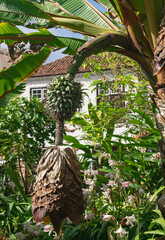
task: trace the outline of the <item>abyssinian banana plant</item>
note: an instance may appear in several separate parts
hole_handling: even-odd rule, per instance
[[[40,44],[47,44],[41,50],[44,54],[36,54],[36,56],[26,56],[14,66],[0,74],[0,100],[4,98],[9,92],[16,88],[18,82],[22,81],[34,71],[33,66],[38,67],[41,63],[50,54],[50,47],[55,49],[66,48],[65,53],[76,54],[75,61],[70,66],[75,69],[74,74],[69,77],[73,79],[76,73],[78,68],[86,57],[104,51],[112,51],[129,57],[138,62],[145,74],[153,91],[152,98],[157,109],[156,118],[157,125],[162,135],[162,139],[159,145],[162,159],[162,166],[164,182],[165,185],[165,123],[164,119],[165,105],[165,90],[164,45],[163,39],[164,35],[163,31],[164,25],[162,20],[164,15],[163,8],[165,4],[165,0],[93,0],[104,7],[105,11],[101,11],[88,0],[32,0],[0,0],[0,42],[5,41],[8,46],[22,41]],[[52,35],[48,29],[54,27],[58,27],[67,29],[85,35],[86,39],[81,39],[65,38]],[[38,29],[38,33],[23,34],[15,25],[27,26],[30,30],[30,28]],[[26,66],[28,71],[21,74],[22,66]],[[30,63],[33,59],[33,64]]]
[[[69,80],[60,76],[59,78],[55,78],[48,88],[47,97],[47,105],[51,114],[53,114],[56,119],[56,129],[55,146],[47,149],[40,161],[37,168],[37,175],[32,198],[32,208],[34,219],[37,223],[43,221],[47,224],[51,220],[55,230],[58,235],[63,221],[67,216],[73,223],[77,224],[84,210],[81,183],[79,162],[77,156],[71,147],[67,146],[62,146],[63,141],[64,121],[69,119],[73,116],[77,109],[81,107],[82,101],[82,95],[81,84],[77,82]]]

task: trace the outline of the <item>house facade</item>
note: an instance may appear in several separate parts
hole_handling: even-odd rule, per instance
[[[26,86],[25,91],[22,95],[22,97],[26,97],[26,98],[30,99],[31,96],[37,96],[42,99],[45,97],[48,85],[49,85],[55,76],[65,76],[66,73],[70,63],[71,63],[73,57],[71,56],[66,56],[66,57],[44,65],[34,73],[31,77],[26,80]],[[82,85],[82,87],[88,96],[84,96],[84,103],[82,107],[81,112],[86,112],[88,107],[88,103],[89,101],[94,105],[98,104],[97,103],[97,96],[98,94],[97,89],[93,92],[92,89],[91,85],[93,81],[98,79],[98,76],[91,75],[91,78],[84,78],[83,76],[85,72],[89,71],[89,69],[84,69],[80,66],[79,71],[76,75],[75,80],[76,81],[80,82]]]
[[[73,58],[73,56],[65,56],[65,57],[50,63],[44,65],[35,72],[31,77],[26,80],[26,87],[24,92],[21,96],[30,99],[31,96],[37,96],[42,99],[45,97],[48,85],[50,84],[54,77],[59,76],[64,76],[67,72],[69,66]],[[81,65],[78,72],[75,77],[75,81],[77,81],[81,83],[83,88],[85,92],[83,105],[80,111],[82,113],[87,113],[88,111],[88,103],[91,102],[95,107],[98,103],[99,99],[99,95],[104,91],[100,88],[95,87],[91,86],[93,82],[93,81],[97,81],[101,79],[101,75],[97,74],[90,74],[90,77],[84,77],[84,74],[92,71],[87,67],[83,68]],[[71,135],[77,137],[77,136],[81,136],[81,132],[82,133],[80,129],[75,130],[72,132],[72,128],[70,128],[72,126],[67,125],[67,127],[69,127],[71,131]],[[104,69],[104,75],[108,78],[112,79],[111,69]],[[123,89],[117,89],[117,91],[115,92],[108,92],[108,96],[109,95],[113,98],[117,95],[119,95],[119,90],[123,91]],[[116,134],[121,134],[125,131],[125,127],[116,128],[115,133]]]
[[[73,58],[73,56],[65,56],[65,57],[50,63],[44,65],[35,72],[31,77],[26,80],[26,87],[24,92],[21,97],[25,97],[29,100],[31,96],[37,96],[42,99],[45,97],[48,85],[50,84],[54,77],[59,76],[64,76],[67,72],[69,66]],[[82,107],[81,112],[87,112],[88,110],[88,103],[90,102],[95,106],[96,106],[98,102],[98,98],[99,94],[103,91],[101,88],[94,88],[94,87],[90,85],[95,81],[99,80],[99,77],[101,80],[101,75],[95,74],[90,73],[90,77],[84,77],[84,73],[91,72],[91,71],[88,67],[84,67],[84,69],[81,65],[78,72],[75,77],[75,81],[77,81],[81,83],[83,88],[86,93],[84,97],[84,102]],[[110,69],[104,69],[104,73],[108,78],[112,78],[111,72]],[[119,93],[111,92],[110,94],[114,96]],[[104,67],[106,67],[104,62]]]

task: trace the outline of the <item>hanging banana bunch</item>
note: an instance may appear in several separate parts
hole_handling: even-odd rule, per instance
[[[51,220],[52,223],[57,234],[59,234],[62,223],[67,216],[73,223],[78,224],[80,218],[84,210],[83,198],[81,184],[79,162],[76,155],[71,147],[67,146],[62,146],[63,142],[64,121],[69,120],[82,105],[82,95],[81,84],[72,80],[68,81],[65,77],[59,77],[54,79],[48,88],[47,95],[47,107],[56,119],[56,131],[55,146],[48,148],[39,162],[37,169],[37,174],[36,181],[33,188],[32,203],[32,210],[34,219],[37,223],[43,221],[47,224]]]

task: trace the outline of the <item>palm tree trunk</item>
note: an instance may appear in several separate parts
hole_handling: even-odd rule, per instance
[[[63,145],[63,140],[64,126],[64,119],[61,117],[62,118],[58,117],[56,119],[56,131],[55,140],[55,144],[56,146],[60,146]]]

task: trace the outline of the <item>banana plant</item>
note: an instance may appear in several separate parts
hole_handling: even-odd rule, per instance
[[[155,114],[157,126],[160,131],[162,138],[159,145],[162,159],[162,166],[164,182],[165,183],[165,107],[165,91],[164,44],[164,28],[165,24],[164,0],[137,0],[94,0],[105,8],[105,12],[101,11],[87,0],[55,0],[14,0],[0,0],[0,21],[9,23],[14,28],[10,31],[6,30],[0,30],[0,42],[4,41],[9,47],[14,46],[21,42],[29,42],[33,44],[45,45],[57,49],[67,47],[68,54],[77,52],[69,68],[65,79],[70,81],[74,79],[79,67],[85,59],[90,55],[105,51],[114,52],[130,57],[138,63],[146,75],[153,92],[151,96],[156,108]],[[53,37],[48,33],[48,29],[53,27],[56,28],[64,28],[74,32],[77,32],[85,36],[87,40],[85,42],[80,39],[68,39],[63,40],[57,38],[54,44]],[[0,78],[1,98],[12,89],[16,87],[15,80],[10,74],[10,79],[5,77],[3,72]],[[37,33],[23,34],[16,29],[16,25],[23,26],[39,31]],[[24,79],[16,78],[19,83]],[[4,83],[11,87],[4,87]],[[162,215],[165,217],[165,213]]]

